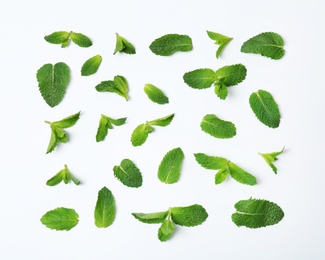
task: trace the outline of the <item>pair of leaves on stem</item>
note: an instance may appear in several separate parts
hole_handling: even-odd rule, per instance
[[[131,213],[135,218],[141,222],[149,224],[162,224],[158,231],[158,237],[160,241],[164,242],[170,239],[175,229],[174,224],[189,227],[193,227],[201,224],[208,218],[208,214],[203,206],[197,204],[192,205],[184,207],[172,207],[167,210],[163,212],[147,213]]]
[[[272,163],[279,159],[276,157],[284,152],[284,147],[281,151],[268,153],[259,153],[271,168],[276,175],[277,173],[277,169],[275,165]]]
[[[157,126],[164,127],[170,124],[173,119],[174,115],[175,114],[170,114],[170,115],[160,118],[150,121],[145,122],[147,123],[141,124],[135,128],[131,136],[131,142],[133,146],[140,146],[145,143],[148,137],[148,135],[154,131],[154,127],[152,126]]]
[[[51,135],[49,144],[46,153],[50,153],[51,152],[57,147],[58,143],[65,143],[69,140],[68,139],[67,133],[62,129],[65,129],[71,127],[76,124],[79,119],[80,115],[80,112],[76,113],[63,119],[59,121],[50,122],[48,121],[44,121],[51,126]]]
[[[198,69],[188,72],[183,75],[183,79],[186,84],[191,87],[195,89],[203,89],[210,88],[214,84],[216,94],[220,99],[224,100],[228,95],[228,87],[234,86],[242,82],[246,77],[247,71],[245,66],[241,64],[236,64],[234,65],[225,66],[219,69],[215,73],[212,69],[206,68]]]
[[[110,92],[115,93],[125,98],[127,102],[128,98],[129,100],[128,93],[129,89],[127,81],[125,77],[117,75],[116,77],[115,75],[113,80],[111,80],[103,81],[95,87],[98,92]]]
[[[115,55],[118,52],[122,52],[128,54],[135,54],[136,52],[135,47],[128,41],[123,37],[116,33],[116,46],[113,54]]]
[[[80,181],[74,177],[74,176],[70,171],[67,166],[68,165],[64,165],[64,168],[46,182],[46,185],[50,186],[54,186],[62,182],[62,181],[66,184],[68,184],[71,180],[74,184],[79,185],[80,183]]]
[[[113,127],[113,125],[118,126],[125,124],[127,118],[123,118],[115,119],[112,118],[102,114],[100,120],[96,135],[96,141],[98,142],[103,141],[106,137],[108,133],[108,129],[112,129]]]
[[[200,164],[203,168],[211,170],[218,170],[215,176],[215,185],[220,184],[225,181],[228,175],[229,175],[238,182],[244,184],[253,186],[257,183],[255,177],[238,166],[232,162],[222,157],[214,156],[210,156],[203,153],[196,153],[195,156],[196,161]]]
[[[71,31],[70,32],[64,31],[58,31],[44,37],[45,40],[50,43],[55,44],[61,44],[61,47],[64,48],[68,46],[71,40],[76,44],[81,47],[88,47],[92,46],[92,41],[86,36],[80,33],[76,33]]]
[[[207,31],[207,33],[210,38],[211,39],[215,41],[215,44],[219,45],[219,47],[216,52],[216,56],[218,59],[224,49],[233,38],[222,35],[221,34],[209,31]]]
[[[94,216],[95,224],[98,228],[105,228],[111,225],[114,221],[116,213],[115,202],[114,197],[112,193],[107,187],[103,187],[98,193],[98,196],[94,212]],[[46,212],[40,219],[43,224],[50,229],[59,230],[64,230],[68,231],[77,225],[79,221],[79,216],[74,209],[60,207]]]

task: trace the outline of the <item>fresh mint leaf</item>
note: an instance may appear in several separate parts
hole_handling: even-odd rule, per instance
[[[128,100],[128,90],[129,90],[127,81],[126,81],[125,77],[117,75],[117,76],[114,77],[114,80],[103,81],[95,87],[98,92],[110,92],[115,93],[123,97],[127,100]]]
[[[71,181],[78,185],[80,184],[80,181],[75,178],[69,170],[67,166],[68,165],[64,165],[64,169],[61,170],[55,175],[46,182],[46,185],[50,186],[54,186],[58,184],[62,181],[64,181],[65,184],[69,183]]]
[[[169,184],[175,183],[179,180],[182,163],[184,159],[184,154],[181,148],[178,147],[171,150],[165,155],[159,166],[158,173],[158,177],[160,181]]]
[[[135,54],[136,52],[135,47],[128,41],[123,37],[116,33],[116,46],[113,54],[116,54],[118,52],[123,52],[127,54]]]
[[[193,205],[185,207],[173,207],[171,210],[171,218],[174,223],[178,225],[190,227],[196,226],[201,224],[207,219],[208,215],[208,214],[205,209],[205,208],[200,205],[196,204]]]
[[[45,101],[50,107],[54,107],[58,105],[62,100],[66,92],[67,87],[70,81],[70,70],[67,64],[63,63],[64,62],[59,62],[54,65],[50,64],[46,64],[41,67],[37,72],[37,78],[39,90],[42,96]]]
[[[228,166],[228,160],[224,158],[216,156],[210,156],[203,153],[197,153],[195,154],[194,155],[196,160],[203,168],[213,170],[217,170],[226,166]]]
[[[175,227],[172,221],[170,220],[165,220],[162,224],[158,231],[158,237],[161,242],[165,242],[165,241],[169,240],[175,229]]]
[[[215,72],[213,70],[206,68],[202,68],[204,69],[198,69],[188,72],[183,75],[183,79],[186,84],[192,88],[199,89],[205,89],[211,87],[211,85],[215,82],[216,78]]]
[[[235,125],[231,122],[222,120],[212,114],[206,114],[208,115],[204,116],[201,122],[201,130],[209,134],[214,137],[223,139],[227,138],[231,138],[236,135],[236,129]]]
[[[151,84],[146,84],[144,88],[144,90],[150,100],[156,103],[160,104],[164,104],[169,103],[169,100],[167,96],[158,88]]]
[[[163,223],[166,218],[167,218],[168,212],[169,211],[164,211],[164,212],[146,213],[132,213],[133,216],[140,221],[144,223],[151,224],[156,224]]]
[[[90,39],[86,36],[80,33],[76,33],[71,31],[70,32],[62,31],[58,31],[44,37],[45,40],[50,43],[55,44],[61,44],[62,49],[63,48],[68,46],[70,42],[70,38],[76,44],[81,47],[88,47],[92,46],[92,43]]]
[[[268,57],[275,60],[281,59],[284,55],[285,54],[284,45],[284,41],[282,37],[278,34],[273,32],[266,32],[259,34],[251,38],[242,44],[241,48],[241,52],[246,53],[250,53],[259,54],[263,56]]]
[[[125,185],[129,187],[136,188],[140,187],[142,184],[142,175],[140,171],[132,161],[128,159],[123,159],[120,164],[119,166],[114,166],[113,170],[114,172],[114,176],[118,179]]]
[[[249,101],[251,108],[260,122],[261,122],[265,125],[271,128],[276,128],[279,126],[280,122],[280,114],[278,106],[273,97],[270,93],[264,90],[258,90],[258,91],[251,94],[249,100]]]
[[[92,46],[92,42],[88,37],[83,34],[79,33],[71,32],[70,36],[72,41],[79,46],[82,47],[86,48]]]
[[[216,173],[215,180],[215,184],[219,184],[223,182],[226,178],[228,174],[230,174],[232,178],[239,182],[240,183],[250,185],[254,185],[257,183],[255,177],[238,166],[232,162],[222,157],[215,156],[211,156],[201,153],[196,153],[195,156],[196,161],[204,168],[214,170],[220,170]]]
[[[247,70],[245,66],[241,64],[236,64],[234,65],[230,65],[220,68],[215,72],[216,78],[216,83],[222,83],[228,87],[236,85],[240,83],[245,80],[247,72]]]
[[[113,119],[107,116],[102,114],[100,120],[96,136],[96,141],[98,142],[102,141],[106,138],[108,131],[108,129],[112,129],[114,127],[111,125],[119,126],[124,124],[127,118],[125,118]]]
[[[76,123],[79,119],[80,115],[80,112],[76,113],[63,119],[59,121],[49,122],[50,121],[45,121],[45,123],[49,124],[51,129],[51,135],[48,147],[46,153],[49,153],[53,151],[57,146],[59,142],[62,143],[66,143],[68,138],[66,132],[62,129],[71,127],[76,124]]]
[[[276,157],[284,152],[284,147],[281,151],[268,153],[257,153],[262,156],[267,163],[272,169],[275,174],[277,174],[277,169],[273,163],[274,162],[279,159]]]
[[[192,50],[193,48],[192,41],[190,37],[186,35],[172,34],[168,34],[156,39],[151,43],[149,47],[152,52],[157,55],[164,56],[169,56],[175,53],[176,52],[187,52]]]
[[[115,204],[115,200],[112,193],[108,188],[104,186],[98,193],[98,198],[96,204],[94,213],[95,225],[99,228],[106,228],[111,225],[114,221],[116,213]]]
[[[265,200],[260,200],[249,198],[251,199],[238,201],[235,205],[236,212],[232,214],[232,221],[238,226],[244,226],[250,228],[259,228],[277,224],[283,219],[284,213],[282,209],[276,204],[272,202]]]
[[[214,84],[215,88],[215,92],[218,97],[223,100],[225,100],[228,95],[228,90],[226,85],[221,82]]]
[[[207,31],[208,36],[213,40],[216,42],[214,43],[220,46],[216,52],[216,56],[218,59],[224,49],[233,38],[228,37],[215,32]]]
[[[65,207],[62,207],[51,210],[47,212],[41,217],[41,221],[43,225],[44,225],[50,229],[59,230],[64,230],[68,231],[77,225],[79,220],[78,221],[79,216],[78,215],[75,211],[74,209],[64,208]]]
[[[95,55],[95,56],[90,58],[86,61],[84,63],[82,66],[81,71],[81,75],[84,76],[88,76],[93,74],[96,73],[102,61],[102,57],[99,55]]]
[[[153,132],[154,130],[155,129],[151,126],[159,126],[163,127],[169,125],[171,122],[174,116],[174,114],[170,114],[170,115],[160,118],[141,124],[135,128],[131,136],[131,142],[133,146],[141,146],[147,139],[149,134]]]

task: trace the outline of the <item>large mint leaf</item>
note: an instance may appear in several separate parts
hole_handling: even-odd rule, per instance
[[[184,154],[181,148],[178,147],[169,151],[164,157],[159,166],[158,173],[158,177],[160,181],[169,184],[175,183],[179,180],[181,169],[182,163],[184,158]]]
[[[74,209],[64,208],[65,207],[62,207],[51,210],[47,212],[41,217],[41,221],[44,225],[50,229],[60,230],[64,230],[68,231],[77,225],[79,220],[78,219],[78,215],[75,211]]]
[[[222,120],[212,114],[208,114],[202,119],[201,124],[201,130],[209,134],[214,137],[223,139],[226,138],[231,138],[236,135],[236,129],[235,125],[231,122]]]
[[[111,225],[114,221],[116,212],[115,205],[115,200],[112,193],[107,187],[103,187],[98,193],[98,198],[96,204],[94,213],[95,225],[99,228],[105,228]]]
[[[193,49],[192,41],[190,37],[186,35],[172,34],[167,34],[155,40],[151,43],[149,47],[152,52],[157,55],[164,56],[169,56],[175,53],[176,52],[187,52]]]
[[[129,187],[136,188],[140,187],[142,184],[142,175],[140,171],[132,161],[128,159],[123,159],[120,164],[119,166],[114,166],[113,170],[114,172],[114,176],[118,179],[125,185]]]

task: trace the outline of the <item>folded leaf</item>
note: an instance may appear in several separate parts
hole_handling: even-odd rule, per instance
[[[144,88],[144,90],[150,100],[156,103],[161,104],[165,104],[169,102],[168,97],[158,88],[151,84],[146,84]]]
[[[51,131],[51,134],[49,143],[47,149],[46,154],[51,153],[56,147],[58,143],[58,139],[55,132],[53,131]]]
[[[141,146],[147,140],[149,133],[153,132],[154,130],[154,128],[146,123],[145,124],[141,124],[134,129],[131,136],[131,142],[133,146]]]
[[[179,180],[182,163],[184,158],[184,154],[181,148],[177,148],[170,150],[164,157],[159,166],[158,173],[158,177],[160,181],[169,184],[175,183]]]
[[[107,116],[102,114],[100,120],[99,125],[97,130],[96,139],[97,142],[103,141],[107,135],[108,131],[108,129],[112,129],[114,127],[111,125],[119,126],[124,124],[126,120],[126,118],[113,119]]]
[[[205,89],[211,87],[211,85],[215,82],[216,78],[215,72],[213,70],[206,68],[202,68],[204,69],[198,69],[188,72],[183,75],[183,79],[186,84],[191,87],[197,89]]]
[[[123,159],[120,165],[118,166],[114,166],[113,170],[114,172],[114,176],[118,179],[125,185],[129,187],[136,188],[140,187],[142,184],[142,175],[140,171],[132,161],[128,159]]]
[[[172,34],[167,34],[155,40],[151,43],[149,47],[152,52],[157,55],[164,56],[169,56],[175,53],[176,52],[187,52],[193,49],[192,41],[190,37],[186,35]]]
[[[116,54],[118,52],[123,52],[127,54],[135,54],[136,52],[134,46],[123,37],[116,33],[116,46],[113,54]]]
[[[282,150],[278,152],[264,153],[259,153],[259,155],[261,155],[267,163],[272,169],[275,174],[277,174],[277,169],[273,163],[274,162],[279,159],[277,157],[277,156],[283,153],[284,149],[284,147]]]
[[[219,45],[219,47],[216,53],[216,57],[219,58],[223,50],[233,38],[228,37],[215,32],[207,31],[208,36],[213,40],[215,40],[215,44]]]
[[[277,60],[282,58],[283,57],[285,53],[284,46],[284,41],[282,37],[278,34],[273,32],[265,32],[251,38],[245,42],[243,44],[241,48],[241,52],[246,53],[252,53],[259,54],[266,57]]]
[[[165,220],[161,226],[158,231],[158,237],[160,241],[164,242],[168,240],[170,240],[169,239],[173,233],[175,229],[173,222],[169,220]]]
[[[133,216],[140,221],[144,223],[153,224],[163,223],[164,221],[167,217],[168,213],[168,211],[163,211],[165,212],[146,213],[132,213]]]
[[[250,198],[252,199],[238,201],[235,205],[236,212],[232,214],[232,221],[238,226],[245,226],[249,228],[259,228],[268,226],[276,224],[280,222],[284,217],[284,213],[282,209],[276,204],[272,202],[265,200],[257,200]]]
[[[88,76],[93,74],[96,73],[102,61],[102,57],[99,55],[97,55],[93,57],[88,59],[82,66],[81,71],[81,75],[84,76]]]
[[[63,129],[71,127],[76,124],[80,117],[80,112],[81,114],[80,110],[79,112],[69,116],[59,121],[55,121],[51,123],[51,125],[56,126]]]
[[[41,67],[37,72],[38,87],[42,96],[45,101],[50,107],[54,107],[58,105],[62,100],[66,92],[66,89],[70,81],[70,70],[68,66],[63,62],[59,62],[54,65],[50,64],[46,64]]]
[[[116,212],[115,205],[115,200],[112,193],[107,187],[103,187],[98,193],[98,198],[96,204],[94,213],[95,225],[99,228],[106,228],[111,225],[114,221]]]
[[[251,108],[260,122],[261,122],[265,125],[271,128],[276,128],[279,126],[280,122],[280,114],[278,106],[273,97],[270,93],[264,90],[259,90],[256,92],[252,93],[249,99],[249,101]]]
[[[203,131],[209,134],[214,137],[223,139],[226,138],[231,138],[236,135],[236,129],[235,125],[231,122],[222,120],[212,114],[207,114],[202,120],[200,125],[202,130]]]
[[[41,219],[42,224],[43,224],[50,229],[60,230],[64,230],[68,231],[74,227],[78,224],[78,215],[75,211],[74,209],[64,208],[65,207],[61,207],[53,210],[51,210],[44,214]]]

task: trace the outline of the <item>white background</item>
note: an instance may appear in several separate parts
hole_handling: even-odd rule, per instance
[[[325,21],[323,0],[295,1],[219,1],[149,1],[139,0],[110,1],[40,1],[36,0],[22,1],[1,1],[0,8],[0,88],[1,133],[0,138],[0,259],[257,259],[324,259],[325,177],[323,164],[324,158],[324,27]],[[165,244],[157,239],[158,225],[148,225],[135,220],[130,213],[163,211],[172,206],[186,206],[196,203],[203,205],[209,213],[208,219],[200,226],[192,228],[177,227],[174,236]],[[217,68],[236,63],[244,64],[248,71],[246,81],[232,88],[226,101],[218,99],[212,88],[201,91],[189,88],[181,79],[185,72],[199,68]],[[279,224],[270,227],[252,230],[244,227],[238,228],[231,220],[235,202],[252,197],[274,201],[284,210],[285,216]],[[45,63],[55,63],[60,61],[66,62],[71,68],[71,82],[63,100],[56,108],[50,108],[40,96],[35,72]],[[199,152],[226,157],[257,177],[259,183],[253,187],[240,184],[229,178],[218,187],[214,183],[215,172],[201,168],[195,161],[193,154]],[[273,31],[283,35],[286,53],[281,60],[276,61],[257,55],[240,53],[241,44],[251,37],[264,31]],[[279,106],[282,117],[279,129],[271,129],[258,122],[249,106],[249,94],[262,88],[272,93]],[[193,39],[194,51],[163,57],[154,55],[148,47],[153,40],[167,33],[187,34]],[[171,185],[161,184],[157,177],[157,168],[164,154],[175,147],[181,147],[186,154],[179,183]],[[115,222],[106,229],[98,229],[94,224],[93,214],[98,191],[106,185],[115,195],[117,212]],[[79,213],[79,224],[69,232],[48,230],[39,220],[45,212],[60,206],[73,208]],[[69,130],[70,142],[59,146],[52,154],[45,155],[51,130],[44,120],[55,121],[79,111],[81,115],[79,122]],[[235,122],[238,134],[230,140],[219,140],[202,132],[199,125],[203,115],[213,113],[225,120]],[[137,189],[128,188],[114,178],[112,168],[125,158],[133,160],[143,174],[143,186]],[[130,140],[132,130],[141,123],[170,114],[175,113],[174,121],[166,128],[156,128],[142,147],[132,147]],[[93,47],[81,48],[73,44],[64,49],[46,42],[44,36],[59,30],[82,32],[93,40]],[[96,92],[95,87],[100,81],[112,79],[116,74],[127,77],[130,89],[128,102],[116,94]],[[128,117],[127,124],[110,130],[105,142],[96,143],[95,136],[101,113],[115,118]],[[66,164],[81,182],[80,186],[60,184],[54,187],[45,186],[46,181]],[[162,89],[169,96],[170,104],[162,106],[150,102],[143,91],[144,83],[151,83]],[[219,60],[215,58],[216,45],[207,37],[206,30],[214,31],[234,38],[226,48]],[[84,61],[97,54],[102,55],[103,61],[97,73],[88,77],[81,77],[80,69]],[[114,54],[116,31],[135,45],[136,55]],[[284,145],[286,149],[276,163],[279,174],[275,174],[256,152],[269,152],[281,150]]]

